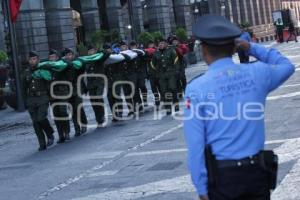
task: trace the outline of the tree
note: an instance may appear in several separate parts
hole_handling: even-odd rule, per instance
[[[92,42],[97,48],[101,48],[105,42],[106,42],[110,35],[109,32],[108,32],[104,30],[98,30],[91,34],[90,42]]]
[[[184,42],[188,40],[188,36],[186,30],[185,29],[180,27],[181,28],[177,28],[175,32],[175,33],[177,37],[180,41]]]
[[[8,56],[6,52],[2,51],[0,51],[0,65],[2,63],[6,63],[8,60]]]
[[[154,40],[154,42],[157,42],[155,43],[159,42],[159,40],[163,39],[163,36],[161,32],[159,31],[155,31],[157,32],[152,32],[151,34]]]
[[[148,32],[143,32],[139,34],[138,38],[138,42],[144,44],[142,45],[147,46],[150,42],[154,42],[155,40],[152,34]]]

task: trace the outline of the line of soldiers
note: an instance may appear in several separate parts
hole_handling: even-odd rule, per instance
[[[154,43],[150,43],[147,48],[143,49],[138,48],[137,42],[132,42],[128,45],[122,40],[115,48],[109,44],[105,44],[100,52],[94,45],[88,45],[88,55],[84,56],[78,57],[73,50],[67,48],[62,52],[62,56],[55,50],[51,49],[49,53],[49,60],[45,62],[40,61],[38,53],[33,51],[29,55],[28,65],[22,74],[22,85],[25,104],[31,117],[34,129],[37,136],[41,151],[54,144],[54,131],[48,119],[48,109],[50,103],[59,138],[58,143],[63,143],[67,140],[70,140],[70,124],[69,120],[72,116],[75,132],[75,136],[77,137],[87,132],[87,118],[83,107],[83,95],[89,94],[90,100],[98,127],[102,127],[105,121],[105,109],[104,98],[107,97],[112,114],[112,121],[116,122],[124,119],[123,102],[123,97],[128,110],[127,116],[131,117],[143,111],[148,105],[148,93],[146,85],[146,79],[150,80],[151,88],[155,98],[155,104],[156,110],[160,110],[161,103],[166,110],[168,115],[172,115],[172,108],[175,107],[175,111],[179,110],[178,101],[186,86],[185,67],[184,56],[188,51],[187,45],[179,44],[177,37],[173,37],[169,39],[170,45],[165,39],[160,40],[156,48]]]

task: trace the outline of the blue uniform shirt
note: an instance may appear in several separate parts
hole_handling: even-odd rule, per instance
[[[244,31],[240,37],[239,39],[244,40],[248,42],[251,42],[252,40],[252,39],[249,33],[245,31]]]
[[[196,188],[199,195],[205,195],[208,193],[207,188],[207,171],[205,165],[205,154],[204,156],[205,145],[210,144],[214,155],[216,156],[217,160],[225,160],[242,159],[257,154],[259,151],[264,149],[265,136],[264,117],[264,107],[266,100],[268,94],[282,84],[294,73],[295,69],[289,60],[283,56],[275,49],[269,49],[257,44],[251,43],[249,54],[258,59],[257,62],[249,64],[235,64],[231,58],[225,58],[218,60],[210,65],[208,71],[202,76],[196,78],[189,83],[187,87],[185,96],[187,104],[184,115],[185,115],[184,128],[186,141],[188,146],[188,154],[189,164],[192,180]]]

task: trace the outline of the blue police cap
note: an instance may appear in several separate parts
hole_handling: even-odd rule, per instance
[[[193,33],[196,38],[207,44],[216,45],[223,45],[231,43],[242,34],[240,28],[225,18],[219,15],[215,15],[209,14],[203,16],[199,18],[193,27]]]

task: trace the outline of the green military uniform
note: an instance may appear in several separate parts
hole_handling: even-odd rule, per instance
[[[123,79],[122,63],[116,63],[112,64],[109,64],[105,66],[105,73],[107,77],[108,81],[108,99],[109,103],[112,113],[113,117],[113,121],[118,121],[122,116],[122,100],[123,99],[117,98],[121,96],[121,91],[122,85],[119,84],[114,86],[115,83],[119,81],[122,81]]]
[[[72,107],[72,119],[74,126],[75,131],[75,135],[76,137],[81,135],[81,134],[86,132],[86,127],[84,126],[80,126],[79,121],[83,125],[87,125],[87,118],[84,110],[82,105],[83,102],[81,97],[78,96],[77,82],[80,75],[84,73],[84,70],[83,65],[80,61],[76,60],[70,61],[64,60],[68,65],[68,66],[65,73],[66,75],[65,80],[71,83],[73,87],[73,90],[72,95],[68,100]],[[69,53],[73,53],[74,52],[70,49],[65,49],[65,54]],[[80,89],[85,90],[85,85],[82,80],[81,84]],[[79,107],[80,105],[80,109],[78,109]]]
[[[149,78],[151,89],[155,99],[154,98],[155,102],[156,108],[159,109],[160,103],[160,99],[161,89],[159,83],[159,74],[158,69],[157,69],[151,64],[152,58],[149,54],[146,59],[147,65],[147,71]]]
[[[181,96],[183,97],[183,92],[184,94],[187,84],[186,74],[185,72],[187,65],[187,63],[185,61],[183,56],[182,55],[178,55],[178,79],[177,83],[178,87],[177,91],[181,93],[182,94]]]
[[[137,87],[138,93],[136,98],[139,104],[142,104],[142,102],[144,106],[147,106],[147,100],[148,94],[147,96],[148,91],[146,86],[147,72],[147,61],[145,53],[146,52],[142,53],[141,50],[137,51],[138,50],[132,50],[135,51],[138,55],[136,66],[137,80]],[[140,92],[142,96],[142,100],[140,97]]]
[[[28,67],[22,74],[22,86],[25,103],[33,123],[33,126],[40,146],[39,150],[44,150],[48,146],[52,145],[54,138],[53,134],[54,132],[47,118],[48,114],[49,100],[49,93],[48,95],[49,88],[49,84],[51,80],[51,75],[49,71],[43,70],[39,70],[35,67]],[[48,145],[46,142],[46,136],[48,140]],[[32,56],[37,55],[32,53]]]
[[[90,99],[95,115],[98,125],[100,125],[104,123],[105,112],[104,103],[104,99],[102,98],[104,93],[105,85],[104,78],[96,77],[91,77],[87,76],[87,87],[89,94],[89,95],[93,97]],[[102,53],[100,53],[90,56],[80,57],[79,60],[80,60],[87,65],[85,65],[85,70],[87,74],[87,75],[104,75],[104,62],[109,56],[109,54],[100,52]]]
[[[138,75],[136,71],[136,69],[138,66],[138,61],[135,57],[135,59],[131,59],[128,55],[124,54],[122,55],[126,58],[125,59],[122,63],[123,79],[123,81],[127,81],[132,83],[134,87],[134,88],[128,84],[124,84],[123,87],[124,94],[126,98],[127,105],[129,110],[129,115],[131,115],[135,112],[136,112],[138,102],[142,100],[138,100],[139,96],[139,93],[137,87]]]
[[[156,51],[153,57],[151,65],[152,65],[152,68],[156,69],[159,75],[159,84],[161,88],[161,97],[162,101],[166,104],[165,107],[167,110],[167,114],[171,114],[171,110],[172,104],[178,103],[177,90],[177,84],[178,62],[178,58],[176,52],[171,48],[169,49],[165,49]],[[175,109],[178,110],[178,106],[176,106]]]
[[[68,117],[68,111],[67,100],[69,100],[65,98],[70,94],[68,94],[69,90],[69,86],[65,84],[56,84],[53,86],[53,90],[50,96],[50,103],[53,110],[54,120],[54,121],[56,125],[59,137],[59,139],[58,143],[64,143],[66,139],[69,139],[70,129],[70,123]],[[54,62],[48,61],[49,62],[44,62],[39,65],[39,68],[49,68],[50,71],[51,69],[52,75],[52,84],[53,84],[58,81],[65,81],[67,64],[66,63],[62,61],[58,61]]]

